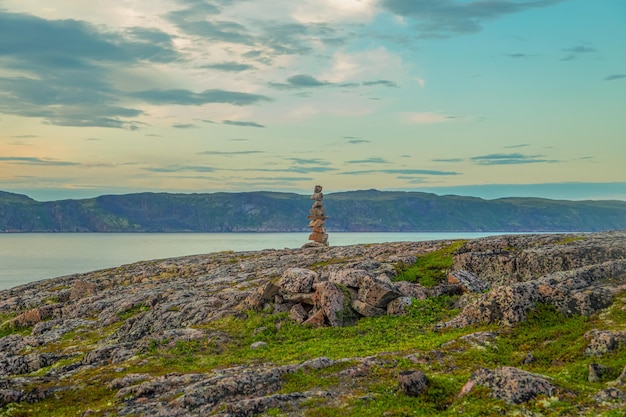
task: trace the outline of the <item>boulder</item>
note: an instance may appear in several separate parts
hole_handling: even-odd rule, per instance
[[[405,296],[417,299],[426,299],[428,296],[428,290],[423,286],[419,284],[405,281],[400,281],[395,283],[395,287],[398,292]]]
[[[323,312],[324,311],[318,310],[313,314],[308,318],[308,319],[303,322],[303,325],[307,325],[316,328],[323,327],[325,324],[325,316]]]
[[[314,285],[315,291],[313,299],[315,307],[319,309],[324,315],[331,326],[343,326],[346,322],[347,317],[350,312],[346,310],[346,294],[334,284],[327,281],[325,282],[321,282]]]
[[[360,281],[361,277],[370,276],[370,274],[366,270],[358,269],[349,268],[331,271],[328,277],[328,281],[342,285],[347,287],[358,288],[360,285]]]
[[[259,311],[263,309],[266,303],[273,301],[275,296],[279,293],[279,287],[270,281],[258,288],[246,297],[242,303],[241,308],[245,310],[252,310]]]
[[[456,270],[448,274],[448,283],[453,284],[460,284],[464,291],[468,292],[481,293],[486,291],[490,289],[490,284],[484,281],[476,275],[470,272],[462,270]]]
[[[610,368],[606,366],[594,363],[590,363],[588,366],[588,382],[596,382],[601,381],[608,372]]]
[[[289,312],[289,317],[297,323],[303,323],[307,318],[307,313],[305,309],[302,304],[297,304],[293,306]]]
[[[610,387],[600,391],[593,397],[594,401],[601,403],[610,402],[621,402],[626,400],[626,393],[614,387]]]
[[[74,282],[74,283],[69,296],[70,300],[75,300],[91,296],[96,295],[98,291],[98,286],[97,284],[85,281],[78,280]]]
[[[374,278],[366,275],[359,278],[358,300],[378,308],[386,308],[387,304],[398,297],[403,295],[397,291],[388,279]]]
[[[352,309],[363,316],[368,317],[374,317],[381,316],[386,314],[386,310],[381,308],[374,307],[357,299],[354,299],[351,304]]]
[[[306,293],[310,293],[312,290],[313,283],[317,281],[318,276],[317,273],[311,270],[303,268],[290,268],[284,272],[280,280],[276,284],[279,288],[279,293],[282,295],[287,294]]]
[[[598,330],[594,329],[585,334],[585,338],[590,340],[584,351],[585,356],[599,356],[616,350],[621,346],[626,345],[626,331],[618,331]]]
[[[424,373],[418,370],[411,370],[407,371],[403,371],[399,373],[398,378],[399,388],[408,396],[416,397],[426,392],[429,385],[428,380]]]
[[[388,304],[386,310],[387,314],[392,315],[400,316],[408,314],[410,306],[411,306],[413,298],[404,296],[405,297],[400,297],[393,300]]]
[[[518,404],[529,401],[539,395],[551,396],[554,392],[555,386],[548,381],[544,376],[527,372],[517,368],[511,367],[501,367],[494,370],[484,369],[480,369],[473,374],[469,380],[463,387],[459,395],[462,396],[467,395],[476,386],[483,386],[491,389],[491,396],[498,399],[501,399],[509,403]]]

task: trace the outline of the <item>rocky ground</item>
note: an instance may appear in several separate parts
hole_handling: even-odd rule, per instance
[[[51,279],[0,292],[0,416],[71,415],[131,416],[378,415],[593,415],[622,416],[626,407],[626,231],[591,234],[506,235],[463,242],[409,242],[232,253],[228,252],[143,262],[106,270]],[[428,257],[450,258],[447,266],[429,266],[438,278],[428,282],[405,274]]]

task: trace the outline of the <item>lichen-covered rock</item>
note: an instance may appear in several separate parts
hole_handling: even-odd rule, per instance
[[[289,314],[289,318],[293,320],[297,323],[301,323],[305,321],[307,318],[307,313],[303,305],[301,304],[296,304],[290,309]]]
[[[360,279],[365,276],[370,276],[369,272],[365,270],[349,268],[329,272],[328,281],[334,283],[348,287],[357,288],[360,286]]]
[[[595,329],[585,334],[585,338],[589,340],[584,352],[586,356],[600,356],[616,350],[621,346],[626,346],[626,332],[622,331],[597,330]]]
[[[428,297],[428,290],[423,286],[419,284],[405,281],[400,281],[395,283],[395,287],[398,292],[407,297],[424,300]]]
[[[361,301],[357,299],[353,299],[351,305],[351,306],[356,312],[365,317],[376,317],[385,315],[388,312],[384,309],[375,307]]]
[[[285,294],[308,293],[312,291],[312,287],[315,281],[316,282],[318,277],[317,273],[311,270],[303,268],[290,268],[284,272],[280,280],[276,284],[279,289],[279,294]]]
[[[408,396],[416,397],[424,393],[428,388],[429,384],[428,380],[426,376],[422,371],[416,370],[412,370],[408,371],[403,371],[399,373],[398,378],[399,388]]]
[[[241,305],[241,309],[246,310],[250,310],[259,311],[263,309],[266,303],[272,301],[274,297],[278,294],[280,288],[272,282],[268,282],[261,286],[247,296]]]
[[[396,298],[400,297],[401,295],[394,287],[388,279],[384,279],[380,277],[374,278],[367,276],[362,276],[359,280],[358,299],[365,303],[378,308],[386,308],[387,304]]]
[[[346,306],[346,296],[343,291],[339,289],[336,285],[330,282],[321,282],[314,285],[315,293],[313,299],[315,307],[319,309],[324,315],[331,326],[343,326],[346,322],[346,318],[349,313]]]
[[[386,310],[387,314],[391,315],[402,316],[408,314],[414,298],[403,296],[405,297],[399,297],[391,301],[387,306]]]
[[[485,369],[481,369],[475,372],[464,386],[459,395],[467,395],[477,385],[486,387],[491,389],[491,395],[495,398],[501,399],[511,403],[517,404],[529,401],[539,395],[551,396],[557,388],[551,383],[544,376],[527,372],[517,368],[511,367],[502,367],[494,370]]]
[[[472,273],[467,271],[461,270],[457,270],[449,273],[448,276],[448,282],[451,284],[460,284],[464,291],[477,293],[481,293],[489,290],[491,286],[486,282],[479,277]]]
[[[588,382],[596,382],[601,381],[606,374],[607,374],[610,369],[609,367],[599,364],[593,363],[588,364]]]
[[[75,300],[95,295],[97,294],[99,288],[97,284],[90,282],[79,280],[74,282],[72,287],[71,292],[69,296],[70,300]]]
[[[626,400],[626,394],[621,390],[614,387],[610,387],[600,391],[593,397],[594,401],[601,403],[610,402],[622,402]]]
[[[460,328],[473,324],[498,322],[503,325],[510,326],[524,320],[529,312],[539,303],[555,306],[560,312],[566,315],[578,314],[587,316],[609,306],[612,302],[613,292],[608,288],[600,286],[603,281],[612,279],[626,273],[626,259],[624,259],[562,272],[555,273],[535,280],[496,288],[467,305],[457,317],[445,323],[438,324],[435,328]]]

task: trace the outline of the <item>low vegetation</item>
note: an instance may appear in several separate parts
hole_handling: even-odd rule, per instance
[[[418,256],[415,263],[411,265],[400,264],[397,268],[399,274],[395,277],[395,281],[401,281],[416,282],[426,287],[431,287],[446,280],[446,273],[453,265],[453,253],[467,241],[465,240],[458,240],[438,250],[434,251]]]
[[[583,415],[612,417],[622,415],[617,411],[582,402],[577,394],[589,396],[618,375],[625,364],[626,348],[596,359],[583,356],[585,341],[583,336],[588,330],[625,322],[626,294],[622,294],[614,305],[592,318],[563,316],[552,307],[539,305],[526,322],[508,330],[493,326],[438,332],[432,332],[433,325],[456,314],[454,298],[446,297],[415,301],[406,317],[387,316],[361,319],[355,326],[317,329],[296,325],[283,314],[258,313],[248,312],[243,318],[228,317],[202,327],[210,336],[201,340],[179,341],[173,344],[166,340],[153,342],[142,352],[124,364],[82,371],[73,376],[72,385],[79,385],[79,390],[60,390],[53,396],[33,404],[13,404],[0,410],[0,416],[56,416],[79,415],[81,410],[91,409],[90,416],[114,416],[119,401],[105,383],[129,373],[147,373],[154,376],[176,373],[200,373],[237,365],[272,363],[276,365],[294,364],[322,356],[332,359],[353,358],[321,370],[303,370],[284,376],[281,393],[299,392],[311,390],[334,390],[342,393],[339,401],[308,400],[298,412],[305,416],[475,416],[532,415],[555,416]],[[569,394],[552,397],[539,397],[524,405],[516,406],[491,398],[487,389],[479,389],[460,399],[457,395],[472,372],[482,367],[493,368],[501,366],[522,366],[527,370],[552,377],[554,383],[568,390]],[[397,377],[400,371],[420,368],[430,379],[429,391],[418,397],[408,397],[398,390]],[[99,335],[75,330],[54,347],[59,351],[90,350],[99,339],[110,334],[118,325]],[[461,336],[478,331],[491,331],[499,333],[496,338],[483,344],[472,345],[460,340]],[[587,368],[594,360],[610,369],[600,382],[589,382]],[[356,358],[378,357],[376,364],[355,375],[343,371],[356,365]],[[266,347],[251,350],[249,345],[258,341],[267,342]],[[272,416],[284,415],[284,411],[273,409],[266,414]],[[529,354],[533,361],[522,365]]]

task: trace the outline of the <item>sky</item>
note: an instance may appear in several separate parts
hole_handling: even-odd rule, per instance
[[[0,190],[21,193],[41,201],[141,192],[205,193],[209,192],[276,191],[311,193],[317,183],[327,192],[367,189],[415,191],[494,198],[511,196],[577,200],[626,199],[626,0],[111,0],[104,2],[69,0],[0,0]]]

